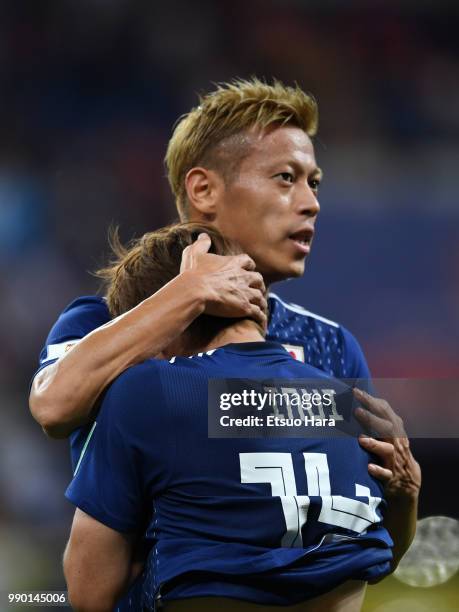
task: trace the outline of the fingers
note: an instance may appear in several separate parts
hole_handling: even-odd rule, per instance
[[[263,312],[267,313],[267,301],[263,292],[258,289],[250,289],[250,300],[251,304],[257,305]]]
[[[265,329],[267,328],[267,302],[264,293],[257,289],[251,289],[246,289],[249,300],[243,308],[244,312],[243,316],[254,319],[258,323]]]
[[[366,431],[370,431],[378,437],[385,438],[394,438],[394,428],[391,421],[376,416],[367,410],[360,407],[357,407],[354,412],[357,419]]]
[[[267,321],[267,316],[263,310],[258,306],[254,304],[251,304],[248,316],[255,321],[265,330],[267,329],[268,319]]]
[[[245,254],[241,254],[236,256],[235,257],[235,258],[240,266],[242,268],[246,270],[251,271],[255,270],[256,266],[254,261],[253,260],[249,255]]]
[[[382,465],[371,463],[368,466],[368,470],[371,476],[372,476],[383,482],[389,482],[393,477],[393,472],[395,452],[393,444],[375,439],[370,437],[364,437],[359,437],[359,442],[364,449],[374,454],[382,461]]]
[[[403,421],[393,410],[390,405],[386,400],[380,398],[376,398],[357,388],[353,388],[354,395],[366,409],[357,408],[355,412],[356,416],[361,423],[365,426],[374,429],[379,437],[385,437],[389,438],[400,437],[406,437],[406,433]]]
[[[368,470],[370,475],[383,482],[388,482],[393,478],[393,474],[392,470],[383,467],[375,464],[368,464]]]
[[[254,288],[258,289],[264,292],[266,292],[264,281],[262,276],[259,272],[250,271],[245,274],[245,276],[248,286]]]
[[[359,440],[360,444],[365,450],[374,454],[382,461],[384,466],[392,468],[393,466],[395,452],[394,445],[388,442],[377,440],[371,437],[361,436],[360,435]]]
[[[211,240],[207,233],[200,233],[198,238],[193,244],[189,245],[183,249],[181,261],[180,272],[192,269],[194,265],[194,261],[197,255],[201,255],[207,253],[211,245]]]
[[[211,245],[211,240],[208,234],[204,233],[200,233],[196,241],[192,244],[187,247],[183,250],[191,249],[195,254],[207,253]]]
[[[388,414],[387,408],[391,406],[384,400],[379,398],[375,398],[366,392],[354,386],[353,390],[354,396],[369,410],[374,414],[378,416],[387,418]]]

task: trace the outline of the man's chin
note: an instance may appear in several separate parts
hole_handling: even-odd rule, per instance
[[[288,264],[284,267],[279,266],[279,267],[274,268],[263,274],[265,282],[268,285],[277,282],[283,281],[292,278],[298,278],[302,276],[304,272],[305,266],[305,260],[303,260]]]
[[[286,278],[298,278],[302,276],[303,276],[305,269],[305,260],[303,260],[303,261],[295,263],[296,264],[290,267],[290,272]]]

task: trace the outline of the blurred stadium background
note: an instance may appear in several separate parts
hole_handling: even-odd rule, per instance
[[[161,162],[174,120],[196,103],[196,92],[208,90],[210,82],[254,74],[297,82],[318,97],[321,119],[316,155],[326,175],[320,198],[322,209],[314,251],[304,278],[277,286],[278,294],[349,327],[361,342],[375,376],[453,378],[459,374],[459,50],[457,34],[459,6],[445,1],[234,0],[156,3],[149,0],[1,1],[0,6],[0,386],[0,592],[22,589],[63,589],[60,559],[72,512],[62,495],[70,475],[66,442],[48,442],[32,420],[27,410],[27,391],[45,335],[61,309],[77,295],[95,292],[98,283],[89,275],[104,259],[108,223],[119,222],[123,239],[173,221],[175,213]],[[425,471],[420,516],[445,515],[458,518],[456,484],[459,453],[456,440],[414,441],[414,449]],[[369,590],[365,611],[457,610],[458,574],[447,583],[427,590],[408,587],[391,578]]]

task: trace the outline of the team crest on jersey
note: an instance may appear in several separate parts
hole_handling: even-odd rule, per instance
[[[286,349],[293,358],[304,363],[305,361],[304,350],[305,349],[301,346],[286,344],[281,345]]]

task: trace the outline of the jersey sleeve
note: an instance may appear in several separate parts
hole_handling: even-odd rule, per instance
[[[39,360],[39,370],[60,358],[69,350],[81,339],[95,329],[107,323],[110,319],[108,308],[104,299],[97,296],[86,296],[75,300],[65,308],[52,327],[47,337],[45,344],[40,353]]]
[[[346,378],[351,378],[369,380],[371,379],[370,371],[366,360],[362,350],[356,338],[345,328],[341,327],[344,340],[345,362],[347,366]]]
[[[154,360],[149,363],[141,364],[126,371],[114,382],[107,392],[97,418],[88,436],[75,471],[75,475],[66,492],[66,497],[76,506],[100,522],[120,532],[135,532],[142,523],[149,501],[164,489],[170,477],[175,457],[175,441],[174,430],[171,425],[169,412],[165,410],[160,379],[157,374]]]

